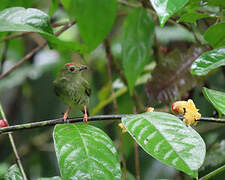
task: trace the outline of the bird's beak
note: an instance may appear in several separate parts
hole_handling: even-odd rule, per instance
[[[88,67],[84,65],[81,65],[79,69],[81,71],[87,69],[88,69]]]

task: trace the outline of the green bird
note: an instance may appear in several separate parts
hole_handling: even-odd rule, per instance
[[[55,81],[54,82],[54,89],[57,96],[62,100],[64,104],[68,106],[63,118],[65,123],[68,117],[68,114],[72,107],[77,107],[83,110],[84,115],[83,119],[84,120],[82,121],[87,123],[88,119],[87,110],[87,106],[89,103],[89,97],[91,93],[90,85],[89,84],[87,80],[83,78],[82,74],[83,70],[87,70],[87,66],[79,64],[79,63],[72,62],[65,65],[64,66],[59,73]]]

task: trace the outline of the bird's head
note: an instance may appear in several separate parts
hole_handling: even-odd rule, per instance
[[[88,69],[88,67],[84,65],[74,62],[70,63],[65,64],[63,68],[62,67],[62,72],[63,74],[72,76],[76,75],[81,74],[82,71],[86,69]]]

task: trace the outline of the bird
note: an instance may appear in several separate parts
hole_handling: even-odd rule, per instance
[[[64,65],[58,74],[54,82],[53,81],[54,90],[56,94],[63,103],[68,106],[68,107],[63,117],[64,122],[66,122],[68,117],[68,115],[72,107],[77,107],[82,110],[84,115],[83,118],[83,122],[87,123],[88,121],[87,107],[89,103],[89,98],[91,94],[91,90],[89,82],[83,77],[82,73],[83,71],[88,69],[88,67],[79,63],[73,62]]]

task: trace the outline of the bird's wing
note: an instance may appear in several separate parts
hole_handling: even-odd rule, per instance
[[[61,96],[60,95],[64,94],[65,88],[61,85],[62,84],[56,81],[54,81],[53,84],[54,91],[57,96]]]
[[[82,84],[85,88],[85,92],[89,97],[91,94],[91,90],[90,85],[85,79],[82,83]]]

